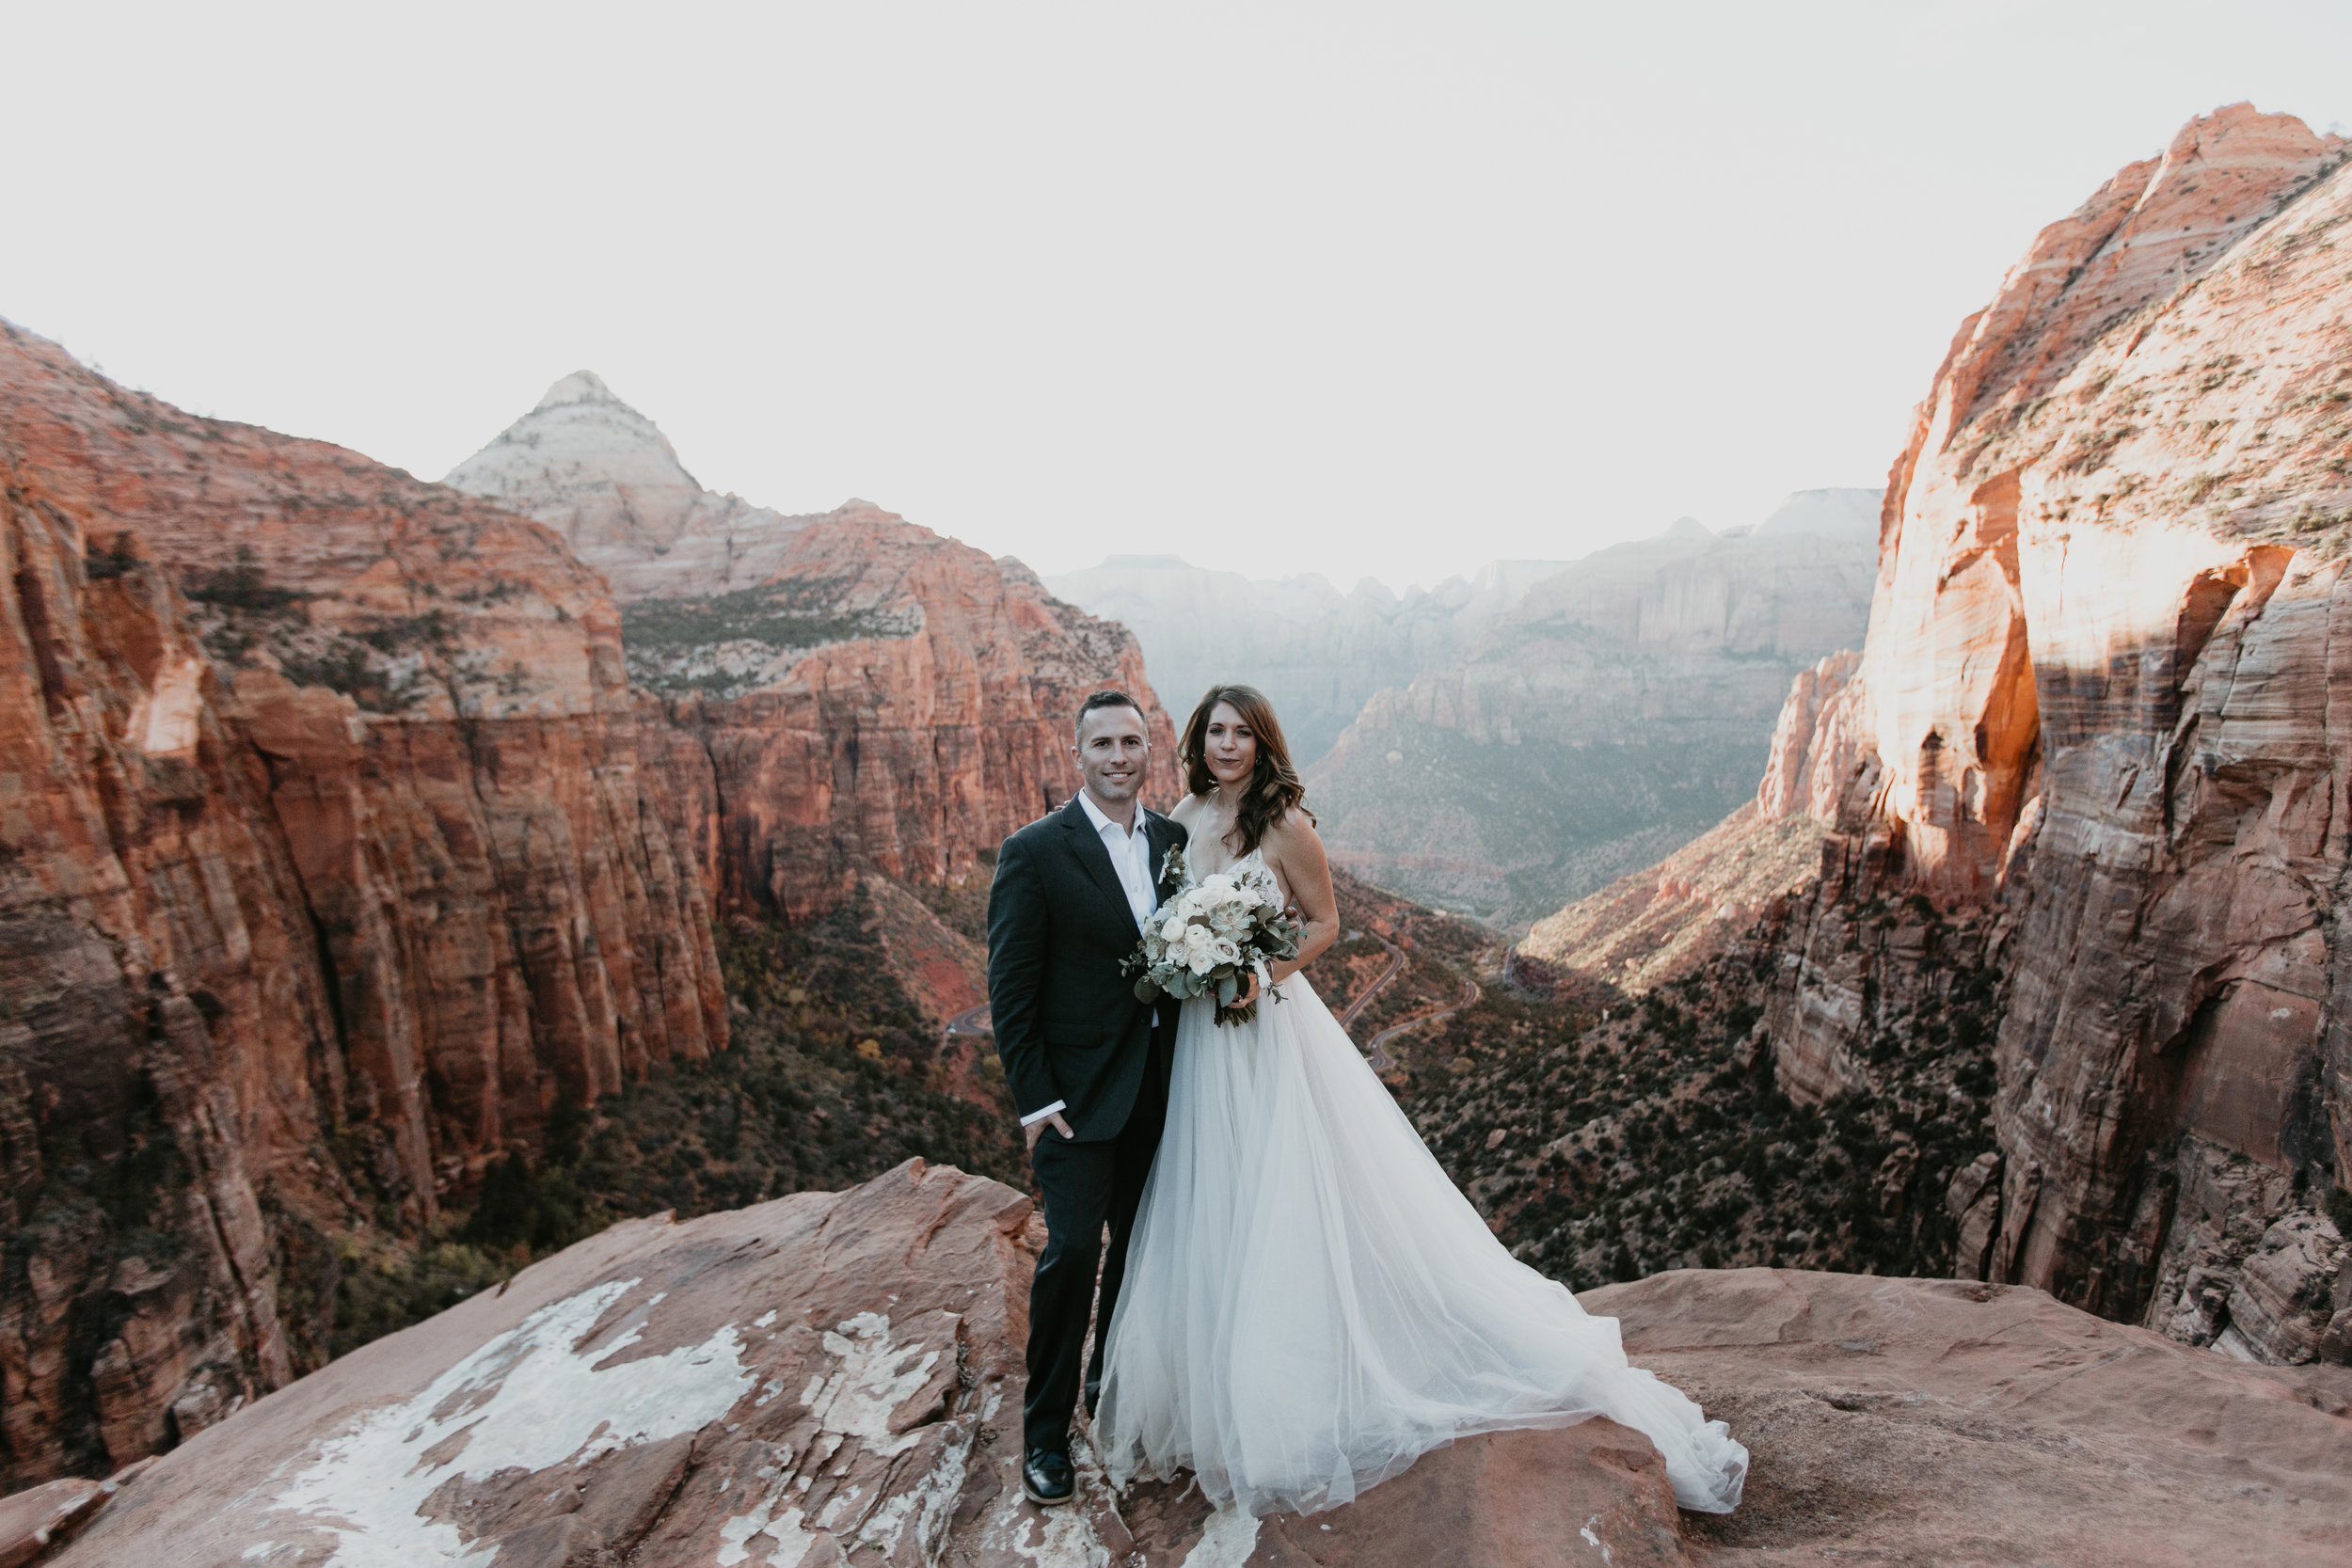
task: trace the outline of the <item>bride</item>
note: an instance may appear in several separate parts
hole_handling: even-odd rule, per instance
[[[1165,1133],[1147,1181],[1113,1318],[1092,1441],[1114,1484],[1190,1470],[1214,1504],[1259,1514],[1335,1508],[1460,1435],[1501,1429],[1564,1426],[1600,1414],[1645,1433],[1661,1452],[1680,1506],[1728,1513],[1740,1499],[1748,1453],[1685,1395],[1627,1361],[1614,1319],[1588,1316],[1567,1290],[1512,1259],[1448,1178],[1299,970],[1336,938],[1338,920],[1328,864],[1270,704],[1251,687],[1218,686],[1191,714],[1180,748],[1190,794],[1171,815],[1190,832],[1185,866],[1190,880],[1254,860],[1269,867],[1306,923],[1298,960],[1276,964],[1253,1022],[1216,1025],[1213,995],[1185,1002],[1179,1021]]]

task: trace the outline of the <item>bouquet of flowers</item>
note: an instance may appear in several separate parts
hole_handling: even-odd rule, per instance
[[[1288,913],[1274,876],[1261,863],[1190,880],[1188,877],[1146,922],[1137,950],[1123,962],[1124,973],[1142,972],[1134,988],[1137,998],[1148,1003],[1166,993],[1184,1000],[1211,991],[1216,996],[1216,1023],[1243,1022],[1255,1017],[1256,1004],[1233,1006],[1247,975],[1256,971],[1263,983],[1263,963],[1295,958],[1302,931],[1299,922]],[[1172,850],[1167,874],[1182,876],[1180,850]]]

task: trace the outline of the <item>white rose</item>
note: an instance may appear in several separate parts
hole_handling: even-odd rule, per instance
[[[1182,911],[1169,915],[1161,925],[1159,934],[1166,942],[1172,943],[1179,942],[1189,925]]]
[[[1187,944],[1185,963],[1192,974],[1204,975],[1217,964],[1212,942],[1200,942]]]
[[[1216,961],[1220,963],[1239,963],[1241,957],[1240,950],[1236,942],[1230,939],[1220,937],[1215,941],[1212,946]]]

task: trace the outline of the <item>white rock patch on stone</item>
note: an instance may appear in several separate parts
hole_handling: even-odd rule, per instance
[[[927,1384],[942,1352],[916,1344],[901,1347],[893,1341],[888,1316],[868,1312],[848,1319],[822,1338],[822,1347],[839,1362],[831,1375],[814,1383],[802,1401],[815,1413],[824,1433],[861,1438],[867,1451],[881,1457],[893,1457],[921,1440],[919,1432],[894,1435],[889,1428],[897,1409]]]
[[[405,1402],[371,1411],[349,1432],[322,1445],[321,1456],[278,1495],[270,1512],[294,1513],[337,1538],[334,1552],[320,1568],[485,1568],[497,1556],[495,1543],[468,1547],[454,1526],[421,1515],[423,1500],[453,1478],[483,1479],[507,1467],[532,1471],[699,1430],[727,1412],[754,1382],[736,1325],[724,1323],[705,1341],[615,1366],[604,1365],[641,1338],[642,1320],[591,1355],[574,1348],[638,1280],[603,1284],[535,1311],[518,1326],[489,1340]],[[428,1464],[424,1452],[463,1434],[453,1455]]]
[[[1262,1521],[1255,1516],[1229,1506],[1211,1514],[1204,1524],[1202,1535],[1184,1558],[1184,1568],[1241,1568],[1255,1549]]]

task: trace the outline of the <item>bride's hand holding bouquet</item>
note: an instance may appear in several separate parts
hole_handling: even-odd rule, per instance
[[[1216,997],[1216,1022],[1237,1023],[1256,1017],[1256,997],[1269,964],[1296,958],[1303,927],[1288,909],[1273,875],[1262,865],[1247,865],[1183,883],[1147,920],[1136,951],[1122,964],[1126,973],[1141,972],[1134,987],[1136,997],[1149,1003],[1165,994],[1185,999],[1210,992]],[[1181,877],[1181,850],[1171,851],[1170,872]]]

